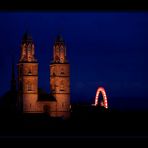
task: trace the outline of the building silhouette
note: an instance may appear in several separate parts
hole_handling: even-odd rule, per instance
[[[32,37],[27,33],[25,33],[22,39],[21,46],[21,52],[18,64],[18,90],[17,105],[18,111],[25,113],[47,113],[49,116],[54,117],[61,117],[65,118],[69,117],[70,113],[70,66],[67,60],[66,53],[66,47],[63,38],[59,35],[56,40],[53,47],[53,59],[50,64],[50,81],[49,83],[51,92],[48,94],[38,88],[38,61],[35,56],[35,48]]]
[[[12,59],[11,72],[11,76],[10,87],[8,91],[4,93],[4,95],[0,97],[1,102],[0,103],[0,108],[2,111],[3,113],[3,110],[6,115],[8,112],[9,116],[11,114],[15,114],[17,110],[16,107],[17,97],[18,91],[17,93],[17,88],[16,84],[17,86],[16,82],[15,73],[14,61]]]

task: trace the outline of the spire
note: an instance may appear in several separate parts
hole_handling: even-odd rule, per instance
[[[37,62],[36,58],[35,57],[35,53],[34,44],[32,38],[32,36],[26,31],[23,36],[22,39],[21,49],[21,53],[20,60],[18,61],[23,62]]]
[[[59,34],[56,39],[55,42],[53,49],[53,61],[51,62],[56,63],[67,63],[66,52],[66,48],[64,40],[61,34]]]
[[[33,43],[32,36],[27,32],[29,31],[26,31],[23,36],[22,40],[22,44],[25,43]]]
[[[16,85],[15,74],[15,70],[14,61],[14,57],[12,57],[12,67],[11,71],[12,69],[11,76],[11,91],[16,91]]]
[[[60,33],[57,37],[55,42],[58,43],[64,43],[64,40],[61,34]]]

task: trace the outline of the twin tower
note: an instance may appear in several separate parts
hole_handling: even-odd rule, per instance
[[[20,110],[24,113],[47,113],[52,117],[61,117],[66,118],[70,116],[70,66],[67,60],[66,53],[66,47],[63,38],[60,36],[58,36],[54,44],[53,49],[53,59],[50,64],[50,94],[45,97],[39,94],[38,87],[38,62],[36,58],[35,57],[35,47],[31,36],[26,33],[25,33],[22,40],[21,47],[21,53],[20,58],[18,64],[18,99],[17,103],[19,110]]]

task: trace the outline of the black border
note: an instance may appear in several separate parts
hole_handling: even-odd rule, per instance
[[[44,12],[53,12],[62,11],[67,12],[72,11],[77,12],[82,11],[80,12],[90,11],[88,12],[113,11],[119,11],[117,12],[124,11],[132,12],[143,11],[148,11],[148,6],[146,0],[132,1],[125,1],[117,0],[119,1],[103,0],[99,1],[91,0],[87,1],[83,0],[52,0],[23,0],[25,1],[19,0],[2,0],[0,4],[0,13],[3,12],[16,12],[20,11],[27,12],[29,11],[34,12],[39,12],[37,11]],[[70,137],[58,137],[54,138],[50,137],[38,137],[40,138],[35,137],[31,138],[32,137],[21,137],[7,136],[5,137],[0,137],[0,141],[1,145],[11,145],[12,143],[16,144],[17,143],[19,147],[29,142],[33,144],[33,146],[38,145],[39,143],[43,144],[41,146],[43,147],[44,145],[55,146],[59,145],[61,147],[67,143],[68,148],[69,147],[76,146],[92,146],[96,145],[101,146],[107,146],[105,145],[112,147],[112,144],[119,143],[118,147],[126,143],[126,144],[130,142],[131,142],[136,145],[138,143],[143,144],[148,141],[148,137],[116,137],[112,136],[108,137]],[[106,141],[107,143],[108,141],[110,145],[107,145]],[[61,143],[57,143],[58,140]],[[87,145],[88,143],[92,145]],[[79,145],[76,144],[81,144]],[[131,145],[126,145],[129,146]]]
[[[148,10],[148,6],[146,0],[141,0],[137,1],[131,0],[4,0],[0,2],[0,10],[3,11],[45,11],[87,11],[146,11]]]

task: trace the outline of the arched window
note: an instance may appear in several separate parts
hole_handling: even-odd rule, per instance
[[[28,73],[30,76],[31,72],[31,67],[29,67],[28,69]]]
[[[65,105],[65,104],[63,101],[62,106],[63,109]]]
[[[55,59],[56,63],[59,63],[60,61],[60,59],[58,55],[56,55]]]
[[[54,72],[53,71],[53,76],[56,76]]]
[[[61,74],[64,74],[64,70],[65,69],[61,68]]]
[[[32,91],[32,86],[31,82],[28,82],[27,86],[27,90],[30,91]]]
[[[60,91],[64,91],[64,84],[63,79],[60,84]]]

